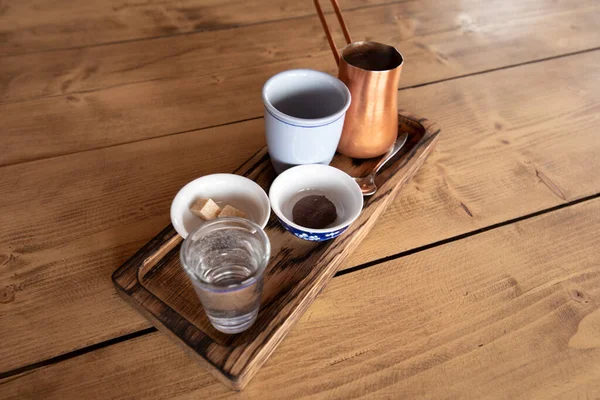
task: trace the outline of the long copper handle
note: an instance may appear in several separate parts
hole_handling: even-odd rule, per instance
[[[318,15],[325,33],[336,62],[339,66],[340,56],[331,33],[327,24],[325,17],[321,8],[319,0],[314,0],[314,4]],[[343,33],[346,40],[347,44],[351,43],[352,41],[351,37],[341,12],[340,8],[336,0],[330,0],[335,12]]]

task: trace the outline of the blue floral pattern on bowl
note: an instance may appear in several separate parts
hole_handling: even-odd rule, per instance
[[[293,234],[297,237],[304,240],[317,242],[330,240],[338,236],[344,232],[348,227],[348,226],[342,228],[334,231],[328,232],[323,232],[319,233],[301,230],[293,227],[278,218],[278,219],[281,224],[285,229]]]

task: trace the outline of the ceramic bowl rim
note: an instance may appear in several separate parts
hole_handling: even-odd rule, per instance
[[[277,217],[291,227],[302,232],[320,234],[325,233],[329,233],[346,228],[354,222],[361,214],[364,204],[364,198],[361,190],[359,186],[350,175],[343,171],[330,165],[316,164],[305,164],[303,165],[295,166],[281,173],[273,182],[269,191],[269,199],[271,204],[271,208]],[[343,223],[330,227],[319,229],[313,229],[302,226],[295,223],[284,216],[277,201],[273,201],[271,193],[273,188],[277,181],[284,182],[286,173],[289,171],[309,168],[307,167],[332,171],[344,180],[351,182],[355,185],[357,191],[348,193],[356,194],[358,199],[360,200],[360,205],[357,212],[353,213],[349,218],[345,219]]]
[[[340,119],[346,112],[350,106],[351,102],[351,94],[348,88],[342,81],[335,77],[326,73],[320,71],[309,69],[293,69],[280,72],[269,78],[263,86],[262,91],[262,97],[264,105],[268,112],[274,117],[287,124],[294,124],[300,127],[314,127],[327,125]],[[274,84],[278,79],[281,79],[290,75],[302,75],[306,76],[311,75],[328,81],[334,84],[338,90],[345,96],[343,106],[335,112],[325,117],[311,119],[295,117],[284,113],[277,109],[270,101],[268,95],[269,86]]]
[[[175,222],[176,220],[174,216],[179,214],[175,208],[176,201],[188,187],[193,186],[198,181],[223,177],[227,177],[227,179],[236,179],[240,181],[245,181],[259,190],[260,196],[259,202],[262,209],[266,210],[264,218],[260,221],[251,221],[253,222],[264,230],[270,218],[271,212],[270,200],[264,189],[254,181],[244,176],[231,173],[216,173],[202,176],[191,181],[184,185],[177,193],[172,200],[170,210],[170,215],[171,223],[180,236],[181,236],[185,239],[191,232],[188,232],[186,228],[179,223]],[[181,235],[180,229],[186,233],[186,236]]]

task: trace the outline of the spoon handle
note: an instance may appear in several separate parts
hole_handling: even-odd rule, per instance
[[[384,164],[385,164],[398,153],[399,150],[403,147],[407,140],[409,134],[405,133],[400,137],[398,138],[391,149],[385,154],[374,168],[370,175],[375,176]]]

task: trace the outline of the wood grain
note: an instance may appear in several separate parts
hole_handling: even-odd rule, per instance
[[[428,398],[504,399],[595,398],[600,394],[600,344],[597,340],[597,330],[600,325],[600,239],[596,233],[600,222],[600,199],[596,199],[336,278],[320,296],[242,394],[243,398]],[[239,398],[240,394],[229,391],[204,371],[160,333],[155,333],[0,382],[3,394],[8,398],[117,398],[134,397],[171,398]]]
[[[418,174],[387,213],[383,223],[377,224],[372,233],[346,263],[347,267],[398,253],[435,240],[441,240],[530,213],[535,209],[542,209],[600,192],[600,177],[591,171],[600,171],[600,137],[599,133],[600,87],[594,60],[600,60],[600,53],[591,54],[468,78],[401,92],[398,104],[409,104],[422,115],[427,115],[440,121],[445,133],[441,144],[428,161],[430,169],[428,174]],[[396,237],[400,240],[381,242],[380,237]],[[548,82],[556,82],[557,86],[548,89]],[[564,74],[566,68],[573,68],[573,73]]]
[[[285,69],[307,67],[335,73],[335,67],[317,16],[231,30],[210,32],[75,50],[0,58],[1,114],[3,127],[3,151],[0,155],[0,166],[144,139],[262,116],[260,89],[268,77]],[[452,0],[440,7],[436,0],[407,2],[347,12],[346,18],[354,36],[397,45],[407,59],[400,85],[405,87],[600,46],[600,20],[594,17],[599,11],[600,4],[590,0],[579,0],[566,3],[543,0],[508,3],[498,0],[482,3],[476,1]],[[532,31],[545,32],[537,37],[532,37]]]
[[[116,0],[86,1],[73,2],[68,0],[41,1],[37,0],[3,0],[0,12],[1,29],[0,34],[0,55],[16,54],[97,45],[108,43],[137,40],[144,38],[166,36],[193,32],[229,29],[276,20],[303,17],[314,13],[312,3],[304,1],[274,0],[267,1],[227,0],[160,0],[138,1]],[[366,7],[388,2],[382,0],[344,0],[342,5],[345,10],[361,7]]]
[[[121,296],[157,326],[164,329],[191,353],[196,353],[208,370],[233,389],[241,390],[248,383],[337,271],[341,264],[361,242],[402,188],[415,174],[433,150],[439,139],[440,128],[432,121],[403,112],[398,117],[398,134],[408,134],[409,138],[404,147],[376,176],[377,192],[365,199],[361,214],[339,238],[324,242],[311,242],[299,239],[285,231],[278,221],[276,216],[272,215],[265,229],[271,245],[271,257],[264,273],[264,288],[257,320],[247,331],[236,335],[222,334],[212,327],[189,280],[179,263],[179,246],[173,246],[178,235],[170,224],[114,273],[112,278]],[[254,180],[267,192],[276,175],[271,165],[267,150],[264,148],[235,172]],[[352,176],[362,176],[375,166],[376,160],[355,160],[337,153],[330,164]]]
[[[168,223],[168,207],[176,191],[191,179],[210,172],[231,172],[264,143],[262,119],[212,129],[8,167],[0,169],[0,255],[0,290],[10,301],[0,304],[2,322],[0,329],[0,372],[12,369],[150,326],[116,295],[109,278],[114,270]],[[564,203],[538,176],[536,170],[560,187],[566,202],[599,192],[600,176],[593,171],[599,170],[598,110],[600,83],[596,78],[600,52],[594,52],[400,92],[399,104],[413,104],[412,110],[440,122],[444,132],[436,151],[343,267],[351,266],[430,243]]]
[[[117,296],[109,278],[113,271],[169,222],[168,206],[179,189],[186,183],[205,174],[232,171],[264,145],[261,121],[236,124],[235,129],[211,129],[43,161],[2,168],[0,175],[0,222],[4,228],[0,231],[0,313],[1,317],[0,334],[1,371],[57,355],[66,349],[92,344],[125,332],[144,328],[149,325]],[[110,334],[97,336],[93,321],[100,321]],[[112,319],[117,315],[124,315],[128,326],[124,331],[121,318]],[[28,350],[32,345],[37,349],[32,352]],[[99,309],[111,304],[105,311]]]

